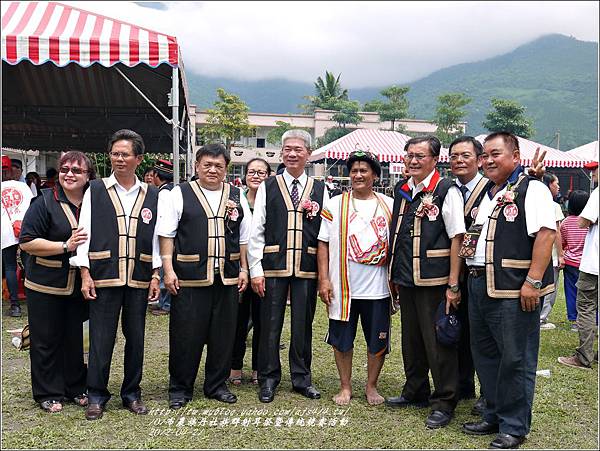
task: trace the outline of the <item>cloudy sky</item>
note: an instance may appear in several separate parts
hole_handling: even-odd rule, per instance
[[[408,82],[421,78],[438,69],[452,65],[486,59],[509,51],[544,34],[559,33],[587,41],[598,41],[599,25],[599,2],[274,2],[89,2],[63,1],[65,3],[176,36],[181,46],[186,70],[206,75],[249,80],[283,78],[311,83],[326,70],[341,73],[344,86],[351,88]]]

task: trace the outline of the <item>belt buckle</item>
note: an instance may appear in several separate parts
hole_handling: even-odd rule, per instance
[[[215,267],[214,270],[214,274],[216,275],[220,274],[220,270],[219,267]]]

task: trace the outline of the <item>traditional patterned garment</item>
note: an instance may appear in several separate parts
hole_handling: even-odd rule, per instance
[[[377,207],[370,218],[366,218],[358,213],[353,205],[351,193],[345,193],[331,199],[328,205],[321,213],[322,218],[327,221],[331,231],[329,242],[329,277],[333,287],[333,300],[329,307],[329,319],[348,321],[350,312],[351,297],[350,274],[349,262],[354,262],[361,265],[381,267],[385,274],[388,256],[389,225],[391,221],[391,212],[393,204],[393,199],[383,195],[375,193],[377,200]]]

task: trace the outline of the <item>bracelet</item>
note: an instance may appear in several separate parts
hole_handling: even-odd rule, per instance
[[[66,241],[65,240],[62,244],[63,249],[63,253],[66,254],[68,253],[68,246]]]
[[[156,280],[160,281],[161,278],[159,274],[154,274],[150,277],[153,279],[157,279]]]
[[[240,268],[240,272],[243,272],[249,274],[249,270],[245,268]]]
[[[160,256],[161,260],[170,259],[172,259],[172,255],[162,255]]]

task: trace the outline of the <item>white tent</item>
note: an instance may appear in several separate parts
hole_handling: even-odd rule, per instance
[[[586,163],[590,161],[598,161],[598,142],[597,140],[578,147],[566,152],[568,154],[576,157],[585,161]]]

